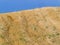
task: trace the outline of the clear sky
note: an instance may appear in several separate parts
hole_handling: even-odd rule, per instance
[[[56,7],[54,6],[60,6],[60,0],[0,0],[0,13],[4,13],[9,12],[20,11],[18,10],[22,11],[21,10],[31,9],[43,7],[50,6]]]

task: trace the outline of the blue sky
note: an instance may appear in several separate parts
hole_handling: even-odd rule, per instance
[[[0,13],[4,13],[9,12],[19,11],[24,10],[37,8],[44,7],[51,6],[55,7],[60,6],[60,0],[0,0]]]

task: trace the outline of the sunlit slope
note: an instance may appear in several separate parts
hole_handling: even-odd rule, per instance
[[[60,7],[43,7],[45,8],[40,8],[29,10],[14,12],[7,13],[1,14],[0,15],[0,45],[60,45]]]

